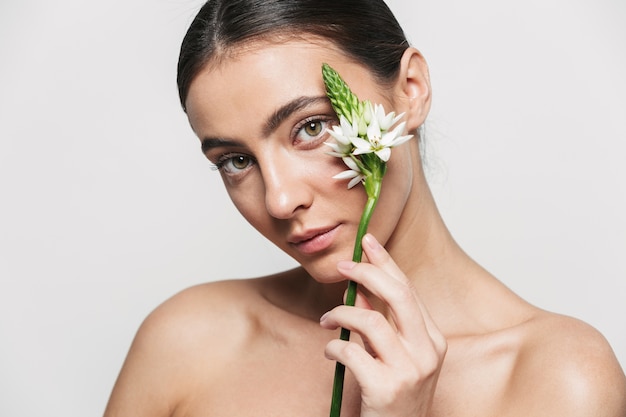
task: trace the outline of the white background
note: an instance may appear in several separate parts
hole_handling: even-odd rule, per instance
[[[201,0],[42,1],[2,0],[0,7],[0,416],[84,416],[101,414],[134,333],[144,317],[163,300],[185,287],[209,280],[260,275],[294,265],[241,220],[223,190],[218,174],[209,170],[176,99],[175,68],[180,41]],[[624,184],[626,177],[626,3],[621,0],[531,0],[523,2],[441,0],[391,1],[413,44],[423,51],[431,66],[435,102],[427,129],[428,173],[445,219],[462,246],[487,268],[533,304],[584,319],[606,334],[623,366],[626,362],[626,196]]]

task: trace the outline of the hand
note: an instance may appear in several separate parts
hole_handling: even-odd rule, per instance
[[[417,296],[408,279],[385,250],[369,233],[363,240],[363,248],[370,263],[339,262],[338,269],[341,274],[362,286],[388,306],[390,319],[374,309],[361,292],[357,297],[356,307],[339,306],[325,314],[320,321],[322,327],[329,329],[343,327],[359,334],[364,346],[352,341],[334,340],[328,343],[325,352],[327,358],[344,364],[353,374],[361,390],[361,417],[411,417],[428,415],[432,402],[440,370],[447,348],[446,342]]]

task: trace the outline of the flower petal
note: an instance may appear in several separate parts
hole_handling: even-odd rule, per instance
[[[365,176],[360,175],[360,176],[353,178],[348,184],[348,189],[350,189],[357,185],[358,184],[363,181],[364,177]]]
[[[395,139],[400,136],[403,132],[405,128],[406,124],[406,122],[402,122],[391,131],[384,134],[381,140],[381,144],[384,146],[395,146],[394,143]]]
[[[332,151],[339,152],[340,150],[340,146],[336,143],[328,142],[324,142],[325,145],[328,146],[334,150]]]
[[[381,129],[381,130],[386,131],[393,126],[394,122],[395,113],[391,112],[383,117],[379,122]]]
[[[360,172],[360,170],[357,164],[352,158],[353,157],[343,157],[342,159],[345,164],[352,170],[359,172]]]
[[[372,139],[379,138],[381,137],[381,129],[377,118],[373,118],[371,122],[367,128],[367,136],[370,140],[373,144]]]
[[[373,151],[371,142],[368,141],[364,139],[357,137],[353,137],[355,138],[351,138],[352,143],[355,148],[356,148],[353,152],[353,154],[358,155],[358,154],[369,153]]]
[[[392,126],[404,117],[405,113],[404,112],[400,114],[399,115],[394,117],[391,123]]]
[[[396,147],[401,145],[412,138],[414,136],[412,135],[405,135],[394,139],[393,143],[389,146],[392,147]]]
[[[340,127],[344,133],[352,133],[352,127],[350,122],[346,117],[342,115],[340,118]]]
[[[391,150],[389,147],[385,147],[375,151],[375,153],[382,161],[387,162],[390,158],[391,154]]]
[[[374,110],[375,118],[379,120],[380,121],[384,119],[386,115],[385,114],[384,106],[380,104],[378,104],[374,106]]]
[[[347,170],[339,173],[332,177],[332,178],[337,179],[346,179],[353,178],[358,176],[362,176],[363,175],[359,172],[352,170]]]
[[[350,142],[350,138],[344,134],[340,127],[335,126],[333,130],[327,130],[328,133],[337,141],[343,145],[348,145]]]

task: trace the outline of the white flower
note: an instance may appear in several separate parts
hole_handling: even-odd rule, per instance
[[[350,179],[348,189],[363,181],[371,171],[376,171],[375,167],[369,165],[385,164],[391,157],[391,148],[398,146],[411,139],[414,135],[403,135],[407,122],[400,122],[393,130],[388,131],[404,116],[404,112],[396,117],[395,112],[385,113],[382,105],[373,105],[369,102],[364,102],[361,114],[352,113],[352,122],[342,115],[339,126],[334,126],[326,131],[336,140],[324,143],[332,149],[329,154],[337,157],[341,157],[349,169],[334,176],[335,179]],[[378,162],[373,161],[367,162],[357,156],[373,153],[379,158]]]
[[[342,158],[344,162],[350,169],[333,176],[334,179],[352,179],[348,184],[348,189],[353,187],[360,182],[366,178],[357,164],[350,155]]]
[[[382,128],[377,117],[373,117],[368,127],[366,139],[360,138],[355,138],[351,141],[355,148],[353,152],[354,155],[369,153],[375,153],[382,161],[387,162],[391,155],[391,148],[402,144],[413,137],[413,135],[402,135],[406,126],[406,122],[402,122],[391,131],[386,131]],[[392,117],[385,116],[383,122],[387,125],[389,121],[397,120],[397,117],[394,118],[391,112]]]
[[[383,106],[381,105],[372,106],[369,102],[370,112],[373,114],[375,119],[377,120],[381,130],[386,131],[390,129],[394,125],[404,116],[404,112],[396,117],[395,112],[390,112],[389,114],[385,114]]]
[[[358,126],[356,121],[351,124],[345,117],[341,116],[340,121],[340,126],[333,126],[333,130],[327,129],[327,131],[336,141],[336,143],[328,142],[324,142],[328,146],[333,150],[328,154],[339,157],[342,157],[350,155],[354,147],[352,143],[353,139],[358,137]]]

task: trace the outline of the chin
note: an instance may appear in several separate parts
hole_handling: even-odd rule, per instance
[[[306,260],[296,259],[307,273],[316,281],[322,284],[332,284],[342,282],[347,280],[344,276],[340,275],[337,269],[337,263],[342,260],[347,260],[351,259],[351,254],[339,254],[335,253],[331,255],[320,257],[314,260]]]

